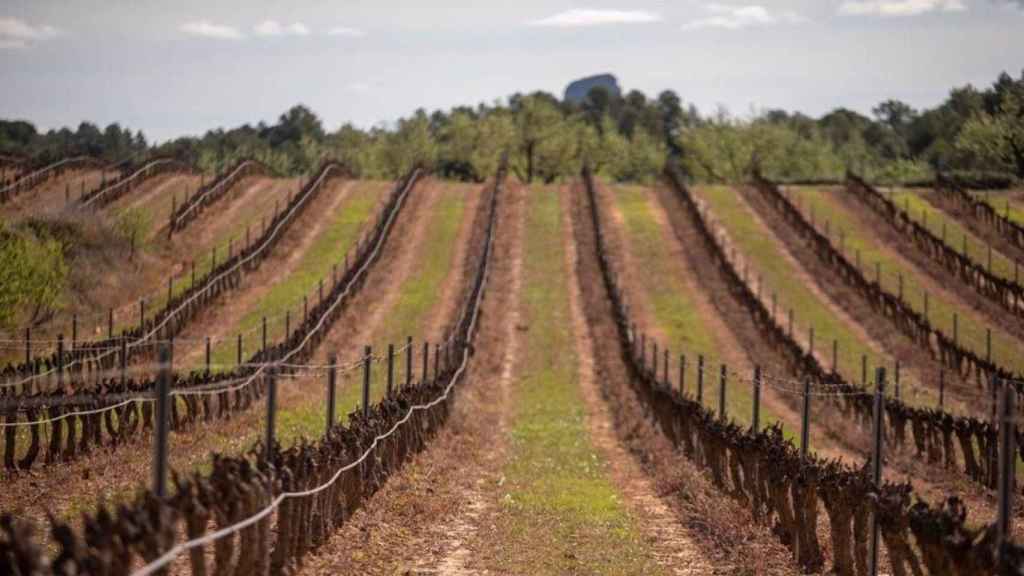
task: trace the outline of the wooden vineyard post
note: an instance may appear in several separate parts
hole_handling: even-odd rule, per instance
[[[303,298],[303,320],[304,322],[308,321],[308,295],[304,295]]]
[[[658,348],[658,344],[656,341],[652,341],[652,359],[651,372],[652,378],[656,384],[657,383],[658,361],[659,357]]]
[[[837,339],[833,339],[832,344],[832,365],[831,370],[832,374],[838,374],[838,343]]]
[[[698,404],[702,404],[703,394],[704,368],[704,355],[698,355],[697,380],[697,394],[696,399]]]
[[[71,349],[74,350],[77,348],[78,336],[78,317],[77,313],[72,315],[72,332]]]
[[[803,400],[801,419],[801,437],[800,452],[802,457],[806,458],[809,450],[809,427],[811,404],[811,382],[809,378],[804,380]]]
[[[884,390],[885,370],[883,366],[876,369],[876,389],[873,416],[873,439],[871,464],[872,468],[872,479],[875,487],[881,486],[882,477],[882,452],[883,448],[882,439],[883,434],[882,423],[884,404]],[[879,552],[879,526],[877,514],[871,514],[871,537],[869,553],[869,575],[877,576],[878,572]]]
[[[290,328],[290,309],[285,312],[284,336],[284,340],[287,341],[291,333]]]
[[[720,367],[720,377],[719,400],[719,419],[723,421],[726,419],[726,404],[727,382],[727,366],[723,363]]]
[[[159,370],[155,401],[155,419],[156,417],[153,465],[153,490],[157,497],[163,500],[167,495],[167,470],[168,440],[170,420],[170,368],[171,357],[168,343],[161,343],[159,350]]]
[[[953,339],[954,345],[958,345],[958,316],[957,312],[953,312]]]
[[[120,358],[120,379],[122,386],[126,383],[127,371],[127,364],[128,360],[127,355],[127,339],[123,338],[121,339]]]
[[[663,373],[664,385],[669,388],[671,388],[671,384],[669,372],[669,360],[670,354],[667,346],[663,354]]]
[[[386,393],[389,398],[392,396],[394,384],[394,367],[395,353],[393,344],[388,344],[387,353],[387,384]]]
[[[139,327],[140,331],[144,330],[145,314],[145,300],[143,297],[139,302]]]
[[[242,366],[243,356],[243,336],[241,332],[237,336],[237,356],[236,363],[239,368]]]
[[[114,312],[113,308],[108,308],[108,339],[113,341]]]
[[[368,418],[370,409],[369,404],[370,395],[372,351],[372,347],[368,345],[364,349],[364,356],[363,360],[364,374],[362,392],[362,409],[364,418]]]
[[[422,363],[422,375],[421,379],[420,384],[423,385],[427,382],[428,378],[429,362],[429,351],[430,349],[429,342],[423,342]]]
[[[760,400],[762,380],[761,366],[755,365],[754,371],[752,409],[752,430],[755,434],[759,432]]]
[[[208,335],[205,339],[205,372],[208,377],[211,373],[211,339]]]
[[[862,354],[861,359],[861,376],[862,374],[861,382],[862,386],[867,387],[867,354]]]
[[[408,388],[411,384],[412,380],[413,360],[413,355],[414,351],[413,346],[413,340],[411,336],[407,336],[406,353],[406,371],[405,388]]]
[[[327,393],[327,399],[326,430],[329,432],[334,425],[335,420],[336,402],[336,388],[337,366],[337,354],[332,352],[329,356],[328,361],[329,365],[328,370]]]
[[[275,443],[276,423],[277,383],[277,378],[273,368],[267,368],[268,374],[266,426],[265,429],[265,454],[268,461],[273,453],[273,447]]]
[[[679,386],[680,394],[685,396],[686,386],[685,380],[686,372],[686,359],[685,354],[680,354],[679,361]]]

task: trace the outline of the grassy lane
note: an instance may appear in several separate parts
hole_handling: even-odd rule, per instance
[[[892,248],[883,245],[865,223],[846,207],[836,195],[809,188],[798,187],[790,189],[793,198],[799,198],[806,211],[813,205],[816,223],[828,219],[834,231],[837,227],[844,231],[847,252],[854,255],[859,249],[863,268],[869,278],[874,278],[876,262],[881,264],[881,281],[884,288],[892,294],[899,294],[900,275],[902,275],[904,299],[918,312],[924,313],[924,292],[929,292],[929,317],[932,323],[948,334],[953,335],[953,314],[958,313],[958,336],[961,343],[982,357],[986,356],[986,329],[992,326],[992,357],[998,363],[1019,372],[1024,372],[1024,358],[1019,354],[1021,342],[1005,331],[991,325],[985,317],[948,294],[937,294],[931,279],[902,262]],[[958,281],[951,277],[950,282]]]
[[[722,186],[707,186],[693,188],[697,195],[707,203],[718,223],[726,229],[735,248],[750,262],[755,273],[761,274],[765,283],[764,295],[769,298],[771,291],[777,292],[779,321],[785,325],[789,309],[793,309],[794,331],[799,341],[806,342],[809,327],[813,325],[815,332],[815,348],[830,357],[832,340],[838,341],[838,367],[841,374],[851,382],[861,382],[861,356],[867,355],[870,374],[875,366],[887,366],[890,370],[894,362],[891,357],[874,352],[867,341],[861,338],[844,319],[837,316],[821,298],[803,281],[797,279],[804,277],[798,264],[785,257],[783,246],[771,238],[771,233],[761,222],[754,219],[735,189]]]
[[[500,565],[494,567],[499,573],[534,574],[659,574],[644,541],[607,476],[605,465],[588,436],[583,403],[578,385],[577,360],[571,328],[568,291],[570,274],[561,242],[562,224],[556,187],[542,187],[528,194],[524,257],[523,314],[527,325],[518,372],[521,376],[511,402],[518,410],[512,421],[510,459],[504,470],[502,512],[494,520],[504,549],[495,553]]]
[[[665,241],[665,234],[655,217],[651,203],[657,201],[647,187],[621,185],[613,188],[615,201],[624,221],[628,242],[637,270],[643,270],[643,279],[637,286],[651,305],[656,324],[671,344],[681,343],[688,359],[687,378],[691,393],[696,379],[696,360],[698,354],[703,354],[709,367],[703,401],[709,408],[718,408],[718,357],[726,345],[722,337],[707,323],[695,300],[701,296],[692,292],[692,285],[681,276],[682,271]],[[750,425],[752,408],[752,395],[746,386],[732,385],[727,396],[727,412],[740,422]],[[760,422],[769,425],[779,420],[778,416],[762,405]],[[679,350],[673,350],[672,364],[677,362]],[[788,432],[793,426],[785,426]]]
[[[388,343],[393,343],[397,349],[405,345],[407,336],[414,336],[415,342],[414,382],[419,379],[420,371],[421,335],[425,332],[433,310],[441,303],[443,285],[449,271],[462,264],[453,260],[457,251],[456,240],[464,218],[473,216],[465,211],[466,194],[481,194],[481,186],[445,183],[443,193],[431,214],[425,216],[430,218],[424,240],[416,249],[420,257],[415,260],[413,271],[402,283],[393,306],[385,312],[380,326],[374,331],[370,342],[376,355],[385,355]],[[279,416],[281,437],[286,443],[301,437],[315,437],[323,432],[324,422],[323,404],[319,400],[298,405],[293,409],[283,410]],[[340,376],[338,380],[338,415],[343,420],[361,404],[363,370],[359,369]],[[371,372],[371,403],[379,400],[386,391],[387,367],[385,362],[373,364]],[[396,355],[395,378],[397,383],[405,382],[405,355]],[[343,362],[356,356],[367,342],[351,342],[349,356],[339,355]]]
[[[336,214],[332,215],[331,220],[319,233],[294,267],[294,272],[278,283],[257,302],[253,303],[242,317],[236,320],[226,334],[245,333],[248,344],[243,355],[247,357],[258,345],[263,316],[268,318],[268,342],[278,341],[283,337],[285,312],[291,310],[291,325],[293,329],[301,323],[303,295],[311,296],[311,306],[316,302],[319,280],[325,277],[329,284],[333,264],[344,263],[345,254],[357,239],[360,231],[370,217],[382,194],[386,193],[390,184],[382,182],[358,182],[354,186],[350,197],[344,200]],[[213,349],[213,364],[226,366],[234,363],[237,356],[234,340],[219,342]]]

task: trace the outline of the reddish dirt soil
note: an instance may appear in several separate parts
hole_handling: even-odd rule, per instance
[[[103,176],[103,171],[92,169],[70,171],[59,177],[48,180],[31,190],[20,192],[14,200],[0,207],[0,215],[12,218],[20,218],[36,215],[59,212],[67,206],[66,192],[73,203],[80,196],[84,186],[85,193],[93,190],[101,183]]]

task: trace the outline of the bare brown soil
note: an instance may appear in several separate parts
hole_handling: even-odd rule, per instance
[[[707,573],[718,574],[754,573],[761,574],[793,574],[787,552],[766,529],[749,522],[749,514],[731,500],[714,489],[707,478],[684,457],[672,449],[668,441],[647,419],[636,395],[630,388],[630,376],[623,359],[617,331],[612,318],[610,301],[604,287],[597,261],[593,228],[585,211],[585,199],[574,204],[573,222],[579,259],[576,268],[583,306],[594,344],[596,379],[605,401],[613,407],[614,427],[623,446],[631,452],[654,483],[656,492],[697,546],[711,568]],[[574,196],[582,198],[582,190],[576,190]]]
[[[523,219],[523,195],[521,187],[509,184],[500,203],[491,273],[482,309],[480,329],[464,387],[459,388],[451,421],[419,456],[405,466],[315,554],[308,559],[302,574],[466,574],[479,572],[471,568],[480,532],[484,530],[496,504],[488,498],[488,487],[498,485],[504,452],[509,405],[508,399],[516,360]],[[469,242],[479,242],[480,218],[466,218],[475,225]],[[441,303],[435,311],[456,309],[448,303]]]
[[[12,201],[0,207],[0,214],[6,218],[17,219],[36,215],[51,214],[62,211],[68,204],[67,199],[74,203],[81,194],[83,189],[87,193],[95,188],[102,182],[103,172],[95,169],[71,170],[57,178],[50,179],[33,189],[19,193]]]

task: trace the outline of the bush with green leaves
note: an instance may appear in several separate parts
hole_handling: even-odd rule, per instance
[[[26,230],[17,230],[4,226],[0,231],[0,327],[7,329],[22,321],[34,323],[53,313],[60,306],[60,299],[67,281],[68,273],[62,244],[56,239],[37,236]]]

